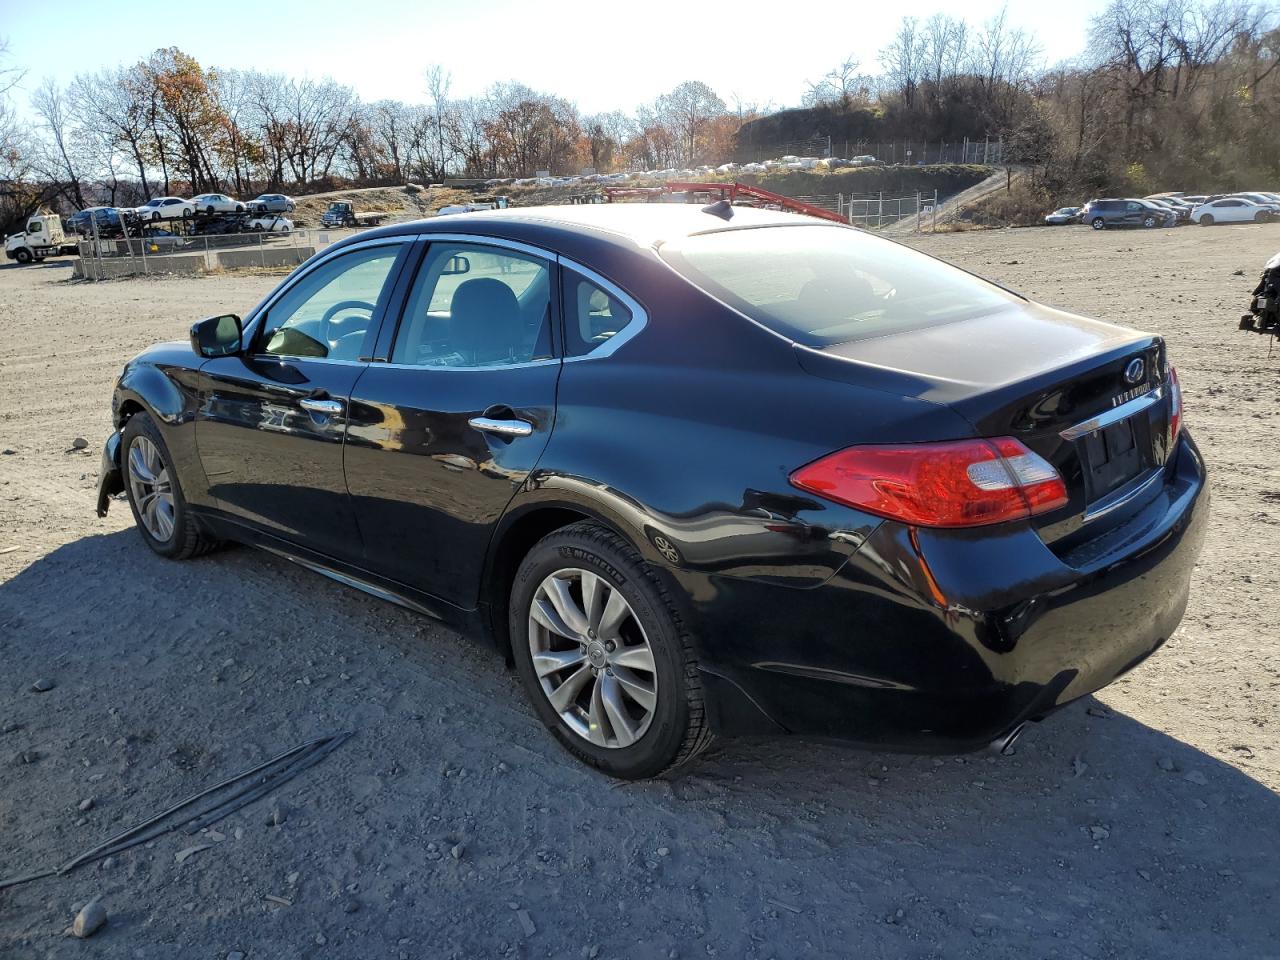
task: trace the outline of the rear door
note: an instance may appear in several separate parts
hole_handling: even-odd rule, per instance
[[[406,238],[389,238],[350,248],[319,262],[285,286],[254,320],[247,350],[241,355],[210,360],[201,367],[201,404],[197,414],[196,437],[199,456],[218,505],[231,516],[282,538],[339,559],[358,563],[363,551],[343,472],[343,445],[352,388],[368,364],[368,356],[399,271],[412,245]]]
[[[346,481],[366,546],[368,569],[466,609],[476,606],[481,569],[494,526],[541,456],[553,428],[560,363],[555,337],[558,309],[556,265],[551,254],[497,241],[441,238],[426,245],[398,324],[386,323],[372,362],[351,394],[346,447]]]

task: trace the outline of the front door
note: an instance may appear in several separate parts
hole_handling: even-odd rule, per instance
[[[531,253],[484,243],[440,241],[428,245],[393,338],[383,337],[388,361],[372,363],[357,384],[351,398],[346,450],[346,480],[365,542],[368,568],[463,608],[475,607],[484,558],[495,524],[540,457],[553,427],[559,363],[553,343],[555,264]]]
[[[201,400],[196,427],[197,448],[214,497],[225,512],[262,530],[339,559],[358,563],[364,553],[343,474],[343,447],[351,391],[364,369],[402,257],[412,244],[392,238],[389,242],[356,248],[335,256],[302,273],[254,319],[243,354],[209,361],[201,369]]]

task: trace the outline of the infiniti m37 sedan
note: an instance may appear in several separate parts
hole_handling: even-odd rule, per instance
[[[538,716],[570,753],[618,778],[649,777],[692,759],[718,736],[794,733],[904,751],[959,752],[1006,744],[1024,724],[1102,687],[1153,653],[1179,625],[1208,516],[1205,464],[1184,425],[1178,380],[1160,337],[1053,310],[908,248],[835,223],[722,204],[561,206],[468,214],[363,232],[312,257],[245,317],[214,316],[194,324],[189,341],[156,345],[125,365],[113,395],[114,430],[104,449],[98,513],[124,492],[144,542],[159,555],[185,560],[228,540],[251,544],[487,639],[514,665]]]

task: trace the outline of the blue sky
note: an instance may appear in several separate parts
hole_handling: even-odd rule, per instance
[[[815,79],[851,53],[875,70],[877,50],[887,42],[903,15],[925,17],[942,10],[978,23],[998,12],[1002,0],[862,2],[748,2],[698,5],[657,0],[603,0],[597,3],[398,0],[242,0],[103,3],[98,0],[0,0],[0,37],[8,37],[12,63],[29,71],[23,85],[29,92],[47,74],[65,82],[76,73],[136,61],[158,47],[176,45],[207,66],[253,68],[315,78],[330,77],[355,88],[363,99],[422,100],[424,66],[439,62],[452,73],[454,96],[476,95],[495,80],[514,79],[575,101],[584,112],[633,108],[687,79],[704,79],[727,101],[797,105],[807,78]],[[1104,5],[1104,0],[1050,3],[1039,0],[1009,0],[1008,20],[1034,33],[1050,63],[1073,56],[1083,49],[1088,19]]]

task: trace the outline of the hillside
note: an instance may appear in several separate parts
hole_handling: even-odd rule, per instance
[[[992,168],[974,165],[949,164],[926,166],[891,166],[821,171],[775,171],[763,174],[738,174],[692,177],[699,182],[731,182],[735,180],[760,186],[785,196],[833,199],[837,196],[884,194],[904,197],[915,193],[932,194],[935,189],[942,199],[969,188],[994,174]],[[463,188],[403,186],[347,189],[295,197],[298,206],[293,218],[298,228],[317,227],[321,215],[332,200],[349,200],[361,212],[387,212],[392,223],[433,216],[442,206],[467,203],[481,196],[506,195],[514,207],[569,203],[571,197],[603,193],[604,184],[583,179],[572,182],[544,185],[500,184]],[[640,176],[615,184],[623,187],[660,185],[666,178]]]

